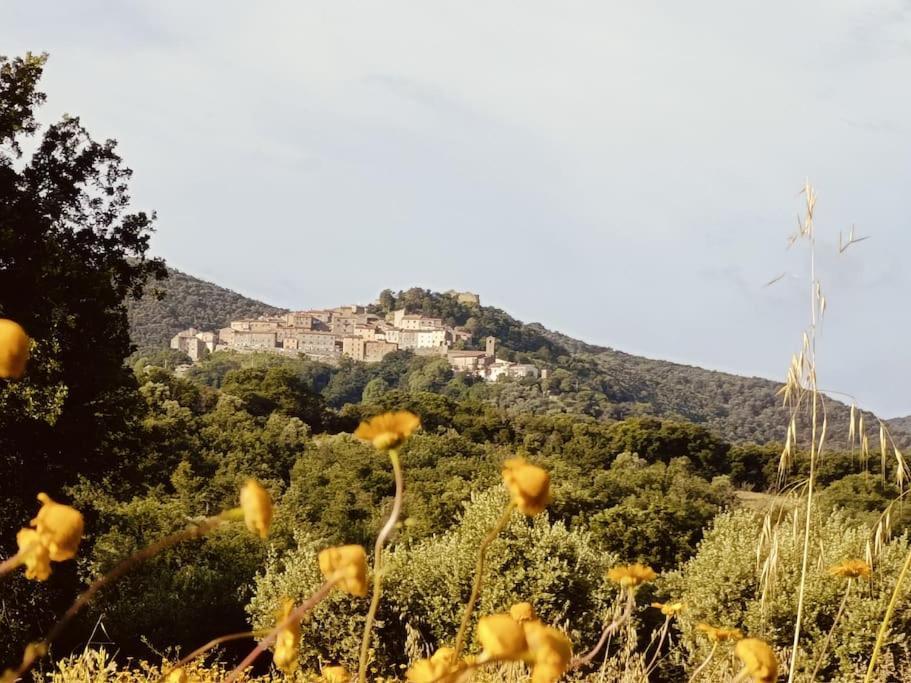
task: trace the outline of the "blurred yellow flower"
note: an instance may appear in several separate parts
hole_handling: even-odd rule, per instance
[[[23,328],[16,322],[6,319],[0,319],[0,378],[19,378],[24,374],[28,360],[29,350],[29,339]]]
[[[47,549],[51,560],[57,562],[65,561],[74,558],[81,540],[84,529],[84,523],[82,514],[70,506],[57,503],[44,493],[39,493],[37,499],[43,503],[37,515],[31,522]]]
[[[864,561],[859,559],[851,559],[831,567],[828,572],[835,576],[852,579],[859,578],[869,579],[872,572],[871,566]]]
[[[537,619],[532,603],[526,602],[522,602],[513,605],[509,610],[511,618],[520,623]]]
[[[166,679],[166,683],[188,683],[188,678],[186,673],[183,668],[177,668],[169,673]]]
[[[681,602],[667,603],[653,602],[650,607],[658,609],[666,616],[672,617],[676,615],[684,609],[685,609],[685,604]]]
[[[570,663],[572,656],[572,643],[561,631],[537,621],[527,621],[523,625],[529,652],[525,658],[532,664],[532,683],[554,683],[564,674]]]
[[[337,585],[340,590],[361,597],[367,595],[367,576],[366,553],[363,547],[359,545],[347,545],[324,549],[318,553],[319,566],[322,573],[327,579],[337,572],[343,573],[343,578]]]
[[[444,646],[437,649],[435,653],[430,657],[431,661],[444,664],[451,667],[455,662],[455,652],[454,648]]]
[[[525,514],[530,516],[542,512],[550,501],[550,476],[544,469],[527,463],[523,458],[512,458],[504,462],[502,473],[504,483],[518,509]]]
[[[774,652],[770,646],[762,640],[751,638],[739,640],[735,647],[735,653],[742,662],[755,683],[774,683],[777,679],[778,669],[777,662]]]
[[[240,505],[243,511],[245,524],[250,531],[257,534],[262,538],[267,537],[273,513],[271,498],[268,492],[255,480],[251,479],[246,481],[240,492]]]
[[[25,566],[25,578],[41,581],[47,580],[51,573],[49,550],[42,541],[40,536],[36,530],[31,528],[22,528],[17,534],[16,539],[19,552],[19,558]]]
[[[354,433],[357,438],[370,442],[378,449],[383,451],[398,448],[414,431],[420,427],[420,419],[412,413],[407,411],[398,411],[378,415],[360,424]]]
[[[327,683],[349,683],[351,677],[347,670],[342,666],[327,666],[322,668],[321,672],[323,681]]]
[[[496,614],[483,617],[479,620],[477,627],[477,638],[483,649],[483,658],[487,660],[494,659],[515,660],[523,657],[527,649],[527,643],[523,627],[508,614]]]
[[[294,672],[298,664],[301,633],[299,621],[295,620],[280,630],[276,638],[273,660],[277,668],[289,675]],[[291,613],[294,607],[293,600],[285,599],[282,608],[277,617],[277,623],[283,623]]]
[[[626,588],[636,588],[643,583],[652,581],[656,578],[656,574],[649,566],[638,563],[634,564],[614,567],[608,571],[608,578]]]
[[[441,647],[429,658],[419,660],[410,667],[406,673],[406,679],[414,683],[430,683],[434,682],[449,683],[456,680],[464,669],[464,664],[455,662],[455,649],[448,647]]]
[[[730,640],[738,640],[743,637],[742,633],[739,629],[715,627],[704,623],[697,624],[697,629],[705,633],[708,638],[714,642],[718,642]]]

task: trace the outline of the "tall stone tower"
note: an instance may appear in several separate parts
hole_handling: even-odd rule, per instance
[[[486,347],[485,351],[487,357],[495,357],[496,345],[496,339],[492,336],[486,337]]]

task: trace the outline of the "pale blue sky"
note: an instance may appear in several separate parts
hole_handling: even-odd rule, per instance
[[[384,287],[470,288],[518,317],[628,352],[742,373],[781,379],[807,319],[804,257],[784,249],[800,205],[799,191],[806,176],[817,186],[820,271],[830,306],[820,342],[821,382],[857,395],[863,404],[887,416],[911,413],[911,372],[909,312],[911,236],[911,6],[908,0],[585,2],[433,2],[98,2],[6,2],[0,24],[0,52],[49,51],[46,118],[75,112],[97,137],[116,137],[134,174],[136,204],[160,212],[154,251],[177,267],[277,305],[296,308],[371,300]],[[837,234],[853,225],[871,239],[836,257]],[[785,270],[796,274],[767,289],[761,285]]]

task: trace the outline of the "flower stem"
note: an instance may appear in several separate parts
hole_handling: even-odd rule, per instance
[[[709,654],[705,660],[700,664],[689,679],[689,683],[693,683],[710,662],[717,650],[718,646],[718,641],[714,642],[711,650]]]
[[[645,668],[645,676],[648,677],[660,654],[663,643],[668,631],[671,618],[671,615],[666,615],[665,621],[660,632],[660,636],[653,656]]]
[[[240,509],[233,509],[216,516],[208,518],[181,531],[166,537],[138,551],[118,564],[109,572],[98,578],[81,593],[51,630],[41,643],[45,648],[58,638],[68,624],[94,597],[101,589],[116,581],[140,563],[181,542],[198,538],[203,536],[226,521],[236,520]],[[23,663],[15,672],[15,676],[22,676],[30,670],[37,658]]]
[[[898,600],[901,589],[907,574],[911,565],[911,551],[910,549],[898,578],[882,622],[880,626],[874,648],[863,683],[870,683],[873,679],[873,675],[891,618]]]
[[[373,568],[374,584],[371,602],[365,622],[364,632],[359,657],[358,683],[366,683],[367,662],[372,630],[382,591],[383,547],[387,538],[395,526],[400,515],[403,501],[404,487],[402,472],[397,449],[390,449],[388,453],[392,464],[395,480],[395,495],[392,509],[389,517],[377,537],[374,549],[374,564]]]
[[[169,674],[178,669],[184,666],[220,644],[248,638],[253,638],[264,635],[268,635],[268,631],[264,629],[248,631],[225,635],[221,636],[210,641],[204,645],[198,648],[185,657],[171,665],[162,675],[159,679],[159,683],[163,683]]]
[[[853,580],[849,578],[847,584],[843,597],[833,623],[828,632],[814,668],[810,680],[815,682],[817,674],[825,659],[825,655],[835,630],[845,609],[853,584]]]
[[[627,596],[626,604],[622,613],[604,628],[598,642],[589,652],[584,655],[573,660],[568,667],[568,671],[584,666],[593,660],[612,634],[631,617],[635,601],[633,590],[626,588]]]
[[[275,641],[280,631],[293,623],[301,620],[306,613],[322,600],[343,577],[341,571],[330,577],[305,601],[288,615],[284,620],[277,624],[233,670],[223,683],[230,683],[236,680],[248,666]]]
[[[511,500],[492,529],[485,537],[481,543],[475,570],[474,579],[470,596],[465,608],[455,642],[454,649],[454,661],[458,661],[464,647],[465,638],[473,611],[481,590],[486,559],[486,554],[489,547],[510,521],[515,505]]]

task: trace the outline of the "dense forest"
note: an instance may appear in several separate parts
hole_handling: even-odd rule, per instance
[[[546,379],[486,382],[452,372],[447,360],[398,352],[371,366],[344,360],[336,366],[269,354],[216,353],[186,370],[181,354],[163,347],[168,336],[184,326],[216,327],[234,316],[273,310],[171,271],[148,254],[155,215],[131,209],[128,170],[112,141],[96,142],[76,118],[66,117],[40,133],[36,118],[45,56],[0,59],[0,317],[20,334],[0,337],[0,556],[1,660],[6,667],[48,653],[37,680],[111,680],[132,657],[170,661],[221,635],[243,632],[214,655],[233,666],[270,629],[285,598],[300,602],[323,585],[321,549],[349,543],[371,548],[382,526],[391,532],[375,629],[367,632],[371,679],[398,680],[410,664],[457,639],[463,607],[485,579],[471,623],[525,601],[580,654],[599,641],[601,627],[626,609],[627,620],[600,660],[653,681],[678,681],[705,670],[705,680],[723,680],[734,662],[730,647],[716,658],[718,626],[736,628],[786,654],[792,645],[794,614],[803,616],[795,660],[804,677],[857,681],[875,644],[881,646],[883,680],[907,680],[911,604],[890,598],[908,546],[909,507],[895,504],[906,492],[907,469],[895,445],[878,444],[870,415],[871,451],[847,447],[847,406],[830,404],[831,438],[825,453],[809,449],[803,424],[790,450],[778,443],[789,421],[772,383],[640,358],[568,339],[493,308],[463,306],[448,296],[418,289],[380,294],[378,311],[400,306],[437,315],[499,340],[502,354],[549,368]],[[336,589],[298,624],[292,660],[308,681],[328,662],[356,670],[367,601]],[[546,483],[537,513],[517,509],[508,469],[525,458]],[[384,447],[357,433],[366,420],[404,409],[421,425]],[[272,527],[254,535],[240,522],[238,492],[255,480],[259,486]],[[49,496],[80,517],[66,554],[47,539]],[[853,593],[828,567],[862,556],[868,581]],[[72,602],[80,591],[137,556],[142,559],[85,602]],[[612,578],[612,570],[646,562],[638,594]],[[101,647],[100,667],[76,677],[66,673]],[[164,302],[133,305],[156,286],[164,289]],[[815,506],[799,506],[811,467]],[[470,628],[466,653],[485,648],[479,629]],[[893,627],[886,638],[876,632],[887,604]],[[651,606],[653,601],[687,605],[672,616]],[[581,663],[577,675],[598,677],[598,662]],[[397,525],[385,521],[400,500],[405,511]],[[404,498],[396,498],[398,465],[404,472]],[[813,529],[812,544],[801,545],[799,528]],[[181,539],[141,556],[161,538]],[[486,566],[476,560],[481,546],[489,548]],[[501,680],[525,678],[508,667]],[[181,289],[168,304],[168,287]]]

